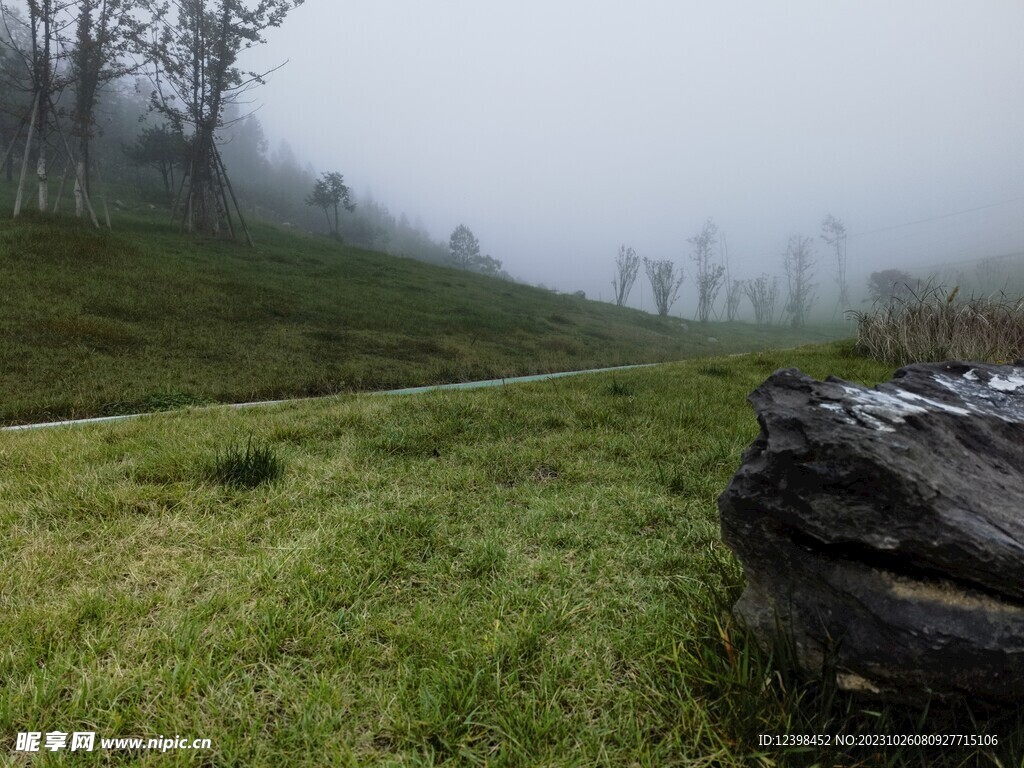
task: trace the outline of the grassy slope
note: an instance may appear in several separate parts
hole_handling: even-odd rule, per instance
[[[824,705],[820,694],[775,674],[749,641],[721,624],[714,592],[734,595],[740,572],[719,538],[715,501],[758,429],[744,396],[772,370],[787,365],[868,383],[888,378],[892,370],[832,346],[698,361],[483,391],[435,393],[404,398],[346,397],[244,412],[224,410],[166,415],[116,424],[0,436],[0,687],[0,740],[22,730],[97,730],[103,735],[176,735],[212,738],[211,765],[692,765],[974,765],[964,750],[852,749],[843,754],[757,747],[758,733],[996,733],[1003,766],[1021,765],[1020,711],[980,723],[887,710],[868,715],[842,697]],[[252,490],[224,487],[208,478],[217,454],[251,436],[271,447],[286,466],[281,480]],[[173,751],[145,764],[196,765],[196,756]],[[107,753],[87,763],[134,761]]]
[[[257,227],[257,251],[222,242],[200,241],[181,235],[162,218],[120,215],[116,234],[99,234],[67,218],[45,221],[29,215],[15,223],[0,217],[0,281],[5,287],[0,305],[0,424],[162,409],[186,404],[309,395],[664,360],[837,338],[845,329],[761,329],[742,324],[682,330],[677,322],[626,309],[338,245],[328,240]]]

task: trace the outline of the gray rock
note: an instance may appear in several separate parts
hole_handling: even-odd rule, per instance
[[[743,564],[747,586],[734,611],[766,643],[781,628],[795,643],[798,662],[806,671],[820,673],[826,656],[834,660],[840,687],[892,697],[914,698],[930,692],[946,695],[961,693],[1006,700],[1024,698],[1024,360],[1013,366],[958,362],[914,365],[898,370],[892,382],[868,389],[832,377],[820,383],[794,369],[777,371],[751,395],[762,433],[744,454],[741,467],[718,501],[723,538]]]

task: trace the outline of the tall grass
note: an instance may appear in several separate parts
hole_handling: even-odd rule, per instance
[[[993,362],[1005,362],[1024,357],[1024,297],[1011,299],[1003,295],[970,298],[965,301],[958,301],[959,288],[948,291],[942,286],[928,288],[908,299],[897,298],[881,306],[877,304],[871,311],[852,313],[858,325],[856,350],[877,360],[897,365],[953,359]]]

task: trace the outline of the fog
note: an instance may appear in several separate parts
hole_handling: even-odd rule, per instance
[[[1024,5],[1017,0],[976,3],[902,0],[898,3],[647,0],[638,4],[588,0],[502,3],[395,0],[328,2],[309,0],[274,30],[249,63],[266,68],[288,61],[255,96],[263,106],[257,113],[272,143],[285,138],[318,171],[341,171],[352,188],[421,223],[441,241],[461,222],[471,227],[486,252],[518,278],[609,300],[617,246],[632,245],[642,257],[673,260],[690,270],[688,238],[711,216],[725,234],[734,278],[781,271],[781,254],[791,233],[818,237],[822,218],[831,212],[847,224],[850,285],[860,294],[867,272],[892,267],[911,269],[1024,251]],[[827,290],[834,279],[824,244],[817,239],[818,282]],[[651,305],[641,277],[630,303]],[[688,314],[689,277],[677,312]]]

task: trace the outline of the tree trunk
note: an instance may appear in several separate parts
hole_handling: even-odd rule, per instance
[[[37,119],[39,111],[39,96],[37,92],[34,104],[23,156],[13,215],[14,219],[20,215],[30,153]]]
[[[39,210],[44,212],[49,211],[47,173],[47,160],[46,147],[44,143],[40,141],[36,172],[38,184],[38,202]]]
[[[40,211],[45,212],[49,211],[47,173],[47,129],[49,97],[40,98],[38,127],[36,175],[38,186],[38,206]]]
[[[212,129],[204,127],[196,137],[190,187],[187,203],[186,230],[215,237],[220,233],[220,210],[218,205],[214,165]]]
[[[71,168],[72,162],[69,158],[66,162],[65,166],[58,189],[57,196],[53,206],[53,213],[57,214],[60,208],[68,174],[69,169]]]
[[[82,219],[86,214],[86,207],[84,203],[84,197],[89,196],[91,199],[92,193],[90,178],[90,143],[88,137],[84,135],[78,141],[79,157],[77,164],[75,191],[76,207],[76,216]],[[87,130],[87,126],[83,126],[78,130],[83,131]]]
[[[82,180],[85,175],[85,163],[80,158],[77,164],[76,182],[74,187],[75,205],[75,213],[78,218],[83,218],[85,214],[84,191]]]

